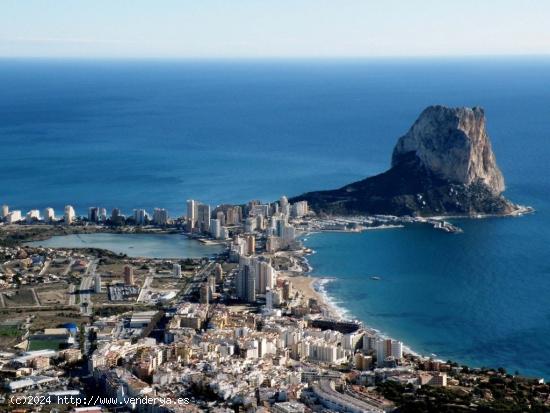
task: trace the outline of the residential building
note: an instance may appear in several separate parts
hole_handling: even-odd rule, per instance
[[[47,208],[45,208],[43,212],[43,218],[45,223],[50,223],[54,221],[55,219],[55,213],[53,208],[49,207]]]
[[[162,208],[155,208],[153,212],[153,223],[156,225],[163,226],[167,225],[168,221],[168,215],[166,210]]]
[[[221,237],[221,225],[220,220],[216,218],[217,219],[211,219],[210,222],[210,233],[212,237],[216,239],[220,239]]]
[[[66,205],[64,209],[64,223],[67,225],[69,225],[73,223],[75,219],[75,212],[74,208],[70,205]]]
[[[197,209],[197,202],[194,200],[187,200],[187,231],[191,233],[195,230],[197,219],[198,212]]]
[[[93,222],[98,222],[99,220],[99,208],[97,207],[90,207],[88,211],[88,221]]]
[[[197,209],[198,214],[197,219],[197,224],[201,232],[205,233],[209,232],[210,228],[211,210],[210,205],[200,203]]]
[[[127,285],[134,285],[135,281],[134,278],[134,274],[133,267],[127,265],[125,266],[124,267],[124,284]]]

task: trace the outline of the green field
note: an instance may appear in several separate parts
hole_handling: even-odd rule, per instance
[[[16,337],[20,335],[22,333],[17,327],[13,326],[0,326],[0,336],[9,337]]]
[[[64,341],[65,340],[58,340],[54,339],[46,340],[36,340],[30,339],[29,342],[28,351],[41,350],[55,350],[55,351],[59,350],[60,346]]]

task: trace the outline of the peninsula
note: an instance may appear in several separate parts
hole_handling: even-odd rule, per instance
[[[502,194],[505,189],[504,179],[497,165],[486,128],[485,112],[480,108],[451,108],[443,106],[430,106],[424,110],[406,134],[399,139],[393,151],[390,169],[384,173],[332,190],[310,192],[294,198],[290,202],[307,201],[315,211],[331,214],[347,215],[356,214],[388,214],[400,216],[445,216],[507,215],[518,211],[519,207],[507,200]]]

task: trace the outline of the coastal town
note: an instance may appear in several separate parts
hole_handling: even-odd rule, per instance
[[[251,201],[243,205],[212,205],[189,199],[184,216],[171,218],[165,209],[157,208],[151,214],[141,208],[126,217],[121,210],[90,207],[86,216],[81,216],[68,204],[59,218],[52,207],[23,214],[4,205],[0,212],[0,410],[10,412],[120,412],[169,413],[201,411],[222,412],[276,412],[507,411],[550,411],[550,388],[542,379],[522,377],[499,368],[470,367],[416,354],[398,340],[382,335],[359,320],[345,319],[323,291],[323,278],[311,276],[307,256],[312,252],[303,244],[303,237],[312,232],[327,231],[355,232],[427,225],[452,235],[461,229],[442,219],[375,215],[344,217],[322,215],[310,210],[307,201],[291,202],[284,196],[275,202]],[[97,248],[54,248],[39,245],[52,236],[98,233],[121,234],[182,234],[200,245],[222,247],[200,258],[131,256]]]

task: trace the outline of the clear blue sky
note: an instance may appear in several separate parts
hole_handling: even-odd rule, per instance
[[[404,56],[550,54],[550,1],[542,0],[256,0],[0,0],[0,56],[83,57],[334,57]]]

